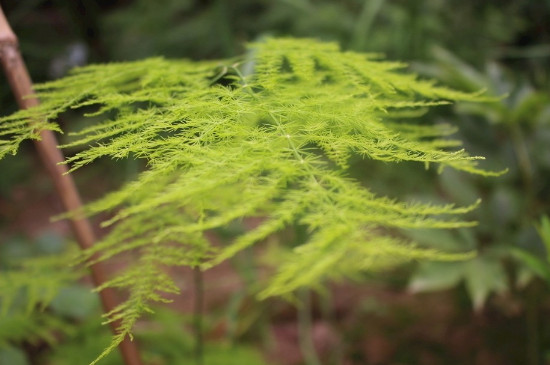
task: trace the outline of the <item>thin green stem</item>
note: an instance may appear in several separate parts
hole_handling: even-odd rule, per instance
[[[380,12],[381,9],[384,4],[385,0],[365,0],[363,4],[362,10],[356,22],[356,23],[351,42],[353,49],[358,50],[363,50],[367,43],[369,37],[369,33],[376,17]]]
[[[204,351],[203,328],[203,317],[204,295],[204,289],[203,274],[200,268],[198,266],[193,269],[194,291],[195,291],[194,314],[193,321],[195,341],[195,361],[196,365],[204,365]]]
[[[299,291],[301,302],[298,308],[298,319],[299,341],[301,351],[306,365],[319,365],[321,364],[316,352],[312,338],[312,323],[311,317],[312,313],[311,302],[311,295],[310,291],[306,289],[303,289]]]
[[[532,175],[533,171],[531,161],[530,161],[528,148],[525,142],[525,138],[522,131],[520,126],[516,123],[512,123],[510,127],[510,131],[516,156],[518,161],[518,165],[523,181],[525,190],[530,194],[532,190]]]
[[[536,285],[531,285],[528,289],[527,305],[526,310],[527,338],[527,350],[528,364],[533,365],[540,365],[539,350],[539,328],[538,321],[539,323],[538,306],[538,291],[541,289]]]
[[[335,332],[337,331],[337,319],[335,318],[335,314],[332,301],[332,297],[328,296],[331,294],[327,294],[327,296],[321,298],[325,299],[320,302],[321,306],[321,313],[325,322],[329,325],[330,329]],[[335,365],[344,363],[344,356],[342,346],[340,342],[339,342],[333,346],[328,363],[331,364],[335,364]]]

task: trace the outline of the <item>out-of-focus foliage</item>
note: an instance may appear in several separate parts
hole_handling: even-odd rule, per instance
[[[0,263],[0,291],[1,295],[0,308],[0,316],[10,316],[15,312],[30,313],[37,307],[44,309],[54,300],[62,288],[78,279],[84,274],[83,270],[68,266],[76,254],[75,250],[67,250],[60,237],[52,234],[45,234],[31,245],[23,240],[11,240],[3,243],[0,247],[1,258]]]
[[[138,0],[113,12],[103,21],[105,34],[117,34],[106,39],[115,58],[132,59],[158,54],[171,56],[196,58],[230,56],[240,53],[242,41],[252,40],[263,35],[285,35],[315,37],[327,40],[338,40],[344,47],[360,51],[378,51],[386,53],[389,57],[403,59],[423,59],[428,58],[431,47],[435,45],[451,48],[471,62],[482,62],[485,57],[498,54],[500,45],[513,41],[517,34],[531,26],[522,15],[526,13],[540,23],[538,7],[530,5],[528,1],[462,1],[350,0],[337,2],[330,0],[278,0],[272,1],[228,0],[196,1],[163,0],[159,2]]]
[[[47,233],[34,240],[14,239],[3,242],[0,246],[0,306],[3,310],[0,316],[0,365],[28,365],[35,362],[59,365],[88,364],[110,343],[112,335],[107,327],[101,325],[99,299],[89,286],[74,283],[82,273],[67,265],[75,255],[74,251],[66,251],[66,246],[61,237],[52,233]],[[155,308],[155,313],[148,316],[136,331],[136,338],[146,361],[159,365],[184,364],[193,356],[195,338],[185,329],[189,322],[188,317],[164,308]],[[259,365],[265,363],[259,352],[243,344],[232,344],[216,341],[207,344],[204,365],[243,364]],[[120,353],[115,352],[101,362],[106,365],[123,365]],[[23,345],[42,349],[31,358],[21,347]]]
[[[498,181],[482,181],[447,171],[440,176],[440,189],[447,196],[458,201],[466,201],[474,196],[481,196],[488,203],[472,214],[481,221],[480,226],[473,228],[472,246],[479,248],[479,257],[471,263],[455,263],[445,267],[423,263],[412,279],[411,288],[416,291],[451,288],[463,279],[476,308],[480,308],[490,292],[503,292],[510,288],[508,283],[513,282],[523,286],[528,280],[533,261],[527,260],[527,251],[539,256],[545,250],[534,228],[535,223],[548,208],[550,203],[548,196],[550,185],[548,177],[550,170],[550,96],[547,91],[538,89],[531,85],[527,78],[515,76],[496,63],[488,63],[484,72],[478,71],[447,51],[435,49],[436,63],[416,66],[425,74],[439,78],[450,84],[465,90],[473,90],[484,84],[491,95],[506,95],[500,102],[480,108],[472,104],[464,104],[456,107],[460,133],[470,148],[490,156],[490,163],[509,166],[509,172]],[[505,270],[504,263],[519,255],[528,267],[518,266],[512,274]],[[457,244],[456,240],[445,240]]]
[[[135,334],[135,339],[140,345],[140,350],[144,361],[149,364],[162,365],[183,364],[190,363],[194,357],[194,338],[187,328],[189,320],[187,316],[168,309],[158,307],[141,323]],[[51,352],[44,354],[44,361],[57,365],[87,364],[93,361],[102,350],[107,347],[112,337],[109,329],[101,325],[97,311],[87,315],[70,336],[66,338],[64,342],[56,346]],[[203,365],[266,365],[265,361],[259,352],[244,344],[231,345],[220,341],[211,341],[206,345]],[[102,360],[101,365],[124,365],[119,352],[113,352]]]
[[[21,40],[21,46],[35,79],[41,81],[58,73],[53,71],[63,66],[80,65],[87,60],[130,60],[153,56],[184,57],[196,59],[229,57],[243,52],[242,44],[267,35],[305,37],[312,37],[339,42],[347,50],[383,52],[390,58],[406,60],[430,60],[433,45],[452,50],[469,63],[482,66],[486,59],[503,59],[543,79],[549,75],[543,63],[550,51],[550,32],[547,18],[550,8],[548,1],[514,0],[463,1],[425,0],[346,0],[342,1],[322,0],[231,0],[163,0],[155,2],[140,0],[49,2],[42,0],[6,0],[2,5]]]
[[[95,296],[90,297],[89,289],[85,291],[86,296],[80,299],[64,291],[76,280],[82,276],[83,272],[66,264],[75,254],[74,250],[67,250],[67,246],[62,237],[52,233],[46,233],[34,240],[18,239],[5,240],[0,246],[0,364],[28,364],[26,354],[13,345],[29,344],[37,346],[44,342],[50,345],[57,345],[60,335],[72,335],[75,330],[69,319],[76,309],[84,316],[90,314],[92,310],[85,312],[86,308],[97,309]],[[70,302],[78,307],[59,305],[63,302]]]
[[[529,269],[535,274],[550,284],[550,219],[546,215],[542,217],[539,225],[537,225],[537,230],[542,240],[546,251],[546,255],[538,255],[525,249],[515,248],[511,250],[511,254],[524,264]]]

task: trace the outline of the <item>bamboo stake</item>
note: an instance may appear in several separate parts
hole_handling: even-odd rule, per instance
[[[18,41],[7,20],[0,6],[0,61],[18,104],[20,108],[25,109],[38,105],[39,101],[36,97],[27,97],[34,94],[32,88],[32,82],[18,48]],[[55,135],[52,131],[43,131],[40,135],[42,140],[34,142],[41,160],[48,171],[66,211],[80,212],[82,206],[80,197],[72,177],[67,174],[68,169],[66,165],[60,163],[64,161],[64,157],[58,147]],[[96,240],[90,222],[83,215],[78,215],[69,220],[80,247],[84,249],[90,248]],[[127,337],[119,346],[125,365],[138,365],[142,364],[136,344]],[[104,312],[109,312],[118,305],[118,301],[113,290],[108,288],[99,293]],[[105,269],[101,263],[96,263],[90,267],[93,284],[97,287],[106,281]],[[121,321],[113,321],[110,325],[115,334],[118,330]]]

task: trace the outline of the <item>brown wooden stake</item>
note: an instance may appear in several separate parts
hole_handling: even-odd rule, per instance
[[[33,95],[32,82],[18,48],[18,41],[8,22],[0,6],[0,60],[7,78],[20,108],[25,109],[38,105],[39,101],[36,97],[27,97]],[[80,211],[82,206],[80,197],[75,185],[74,181],[70,175],[66,174],[68,169],[66,165],[59,164],[65,160],[58,147],[55,135],[52,131],[42,131],[41,140],[34,143],[43,164],[47,169],[55,185],[56,190],[66,210],[76,212]],[[96,240],[90,222],[83,216],[76,216],[69,221],[79,244],[82,249],[90,248]],[[125,365],[138,365],[142,364],[136,344],[127,337],[119,346]],[[118,301],[113,290],[108,288],[99,292],[104,312],[109,312],[118,305]],[[100,262],[90,266],[93,283],[97,287],[106,281],[105,270]],[[112,331],[116,333],[120,325],[120,321],[111,322]]]

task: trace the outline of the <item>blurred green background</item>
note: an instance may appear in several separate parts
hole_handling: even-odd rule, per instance
[[[550,211],[550,0],[195,0],[73,0],[4,0],[1,5],[20,40],[20,47],[35,83],[61,77],[72,67],[91,63],[138,59],[157,55],[171,58],[216,59],[242,54],[245,43],[269,36],[310,37],[339,42],[343,49],[384,54],[386,58],[408,62],[411,70],[461,90],[476,91],[484,88],[489,95],[505,96],[497,103],[476,105],[462,104],[430,111],[418,123],[452,123],[460,129],[456,136],[472,154],[485,156],[484,168],[510,171],[500,178],[483,179],[448,170],[436,175],[414,164],[391,166],[358,160],[353,163],[354,173],[378,193],[405,200],[451,202],[467,206],[481,196],[483,204],[469,217],[479,221],[479,226],[469,230],[404,233],[427,246],[449,249],[478,249],[478,256],[470,261],[451,263],[420,263],[386,273],[365,276],[361,284],[337,286],[325,296],[313,298],[312,341],[319,357],[303,356],[297,345],[295,324],[300,315],[284,303],[257,303],[246,288],[235,289],[227,303],[211,305],[207,321],[213,349],[208,364],[255,363],[294,364],[526,364],[531,365],[550,364],[550,306],[548,286],[550,282],[550,223],[546,217]],[[0,162],[0,270],[8,270],[18,258],[59,252],[70,238],[64,225],[49,227],[48,216],[59,212],[52,188],[35,158],[32,145],[24,145],[20,154]],[[0,330],[0,365],[39,364],[76,364],[100,351],[108,334],[94,319],[98,309],[87,289],[68,283],[47,311],[48,318],[36,319],[33,328],[56,328],[55,337]],[[183,364],[192,346],[190,337],[179,330],[190,320],[175,312],[160,312],[162,331],[145,327],[140,338],[152,364]],[[86,201],[131,178],[141,167],[136,161],[106,162],[75,176]],[[0,86],[0,103],[4,116],[17,108],[5,81]],[[246,256],[233,264],[244,281],[254,281]],[[84,122],[69,116],[60,122],[69,130]],[[24,321],[6,323],[0,322],[0,328],[22,328]],[[76,314],[67,303],[84,303]],[[114,354],[104,364],[121,362]]]

